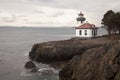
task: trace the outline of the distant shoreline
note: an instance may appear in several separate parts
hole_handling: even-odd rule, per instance
[[[0,26],[0,28],[75,28],[72,26],[60,26],[56,27],[50,26]]]

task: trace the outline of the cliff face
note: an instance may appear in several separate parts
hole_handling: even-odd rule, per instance
[[[74,56],[68,63],[60,72],[59,74],[60,78],[60,80],[120,80],[120,43],[114,43],[112,44],[113,43],[105,45],[104,46],[95,48],[89,49],[86,51],[81,55]]]
[[[76,55],[80,55],[85,51],[89,49],[102,46],[104,44],[94,44],[88,43],[90,44],[86,43],[88,44],[84,43],[84,45],[80,39],[69,39],[71,40],[56,41],[48,42],[37,44],[35,44],[29,54],[30,59],[31,59],[38,62],[44,62],[46,63],[58,61],[67,61],[71,59],[72,59],[72,57]]]
[[[60,41],[56,41],[40,43],[41,44],[35,44],[29,54],[30,59],[34,61],[47,63],[51,63],[56,62],[59,66],[60,62],[59,64],[60,61],[66,62],[65,63],[60,72],[59,71],[60,80],[120,80],[120,46],[120,42],[112,42],[107,39],[100,38],[96,39],[88,40],[82,40],[75,38],[72,39]]]

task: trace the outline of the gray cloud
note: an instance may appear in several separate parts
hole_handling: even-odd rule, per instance
[[[90,12],[94,11],[98,10],[96,11],[100,10],[115,9],[117,8],[118,9],[120,8],[115,6],[118,4],[120,5],[120,0],[114,0],[116,1],[112,0],[63,0],[65,1],[61,0],[31,0],[31,2],[33,2],[35,4],[40,5],[53,7],[66,8],[76,9],[86,11],[90,11]]]
[[[56,11],[49,15],[49,13],[47,16],[46,11],[47,13],[47,7],[46,10],[41,10],[41,6],[55,8],[55,9],[59,8],[64,9],[71,9],[71,10],[73,9],[77,11],[81,11],[85,13],[85,15],[87,18],[88,20],[88,18],[94,21],[101,23],[101,19],[106,11],[111,9],[116,11],[120,11],[120,0],[0,0],[0,15],[3,14],[5,13],[3,12],[7,12],[6,14],[10,15],[9,14],[9,13],[12,14],[16,14],[19,16],[14,15],[8,16],[10,17],[2,16],[0,17],[2,21],[7,22],[14,22],[18,20],[18,19],[24,21],[24,22],[28,22],[32,15],[32,18],[35,18],[33,17],[35,14],[35,17],[37,12],[38,14],[36,15],[42,14],[43,16],[52,17],[57,17],[62,16],[66,13],[65,12],[59,11],[58,12]],[[21,14],[23,15],[25,16],[21,16]],[[20,16],[18,15],[19,13],[20,15]],[[70,12],[69,14],[71,14]],[[49,9],[51,8],[48,8]]]
[[[24,24],[30,21],[29,20],[27,17],[28,16],[22,15],[17,15],[13,14],[9,16],[6,15],[5,17],[5,15],[1,17],[0,16],[0,21],[6,23],[6,24],[9,23],[14,23],[12,24],[16,23],[20,23],[19,22]]]
[[[15,17],[20,18],[26,18],[28,16],[24,15],[18,15]]]
[[[30,21],[26,18],[22,19],[22,21],[26,22]]]
[[[17,11],[34,11],[35,8],[34,8],[36,5],[41,6],[55,7],[64,8],[76,9],[82,11],[92,12],[103,11],[110,9],[114,9],[116,10],[120,9],[119,7],[120,3],[120,0],[114,0],[116,1],[112,0],[63,0],[65,1],[61,0],[2,0],[0,1],[0,5],[3,9],[4,7],[12,10],[16,10],[14,9],[17,8]]]
[[[56,17],[64,15],[64,12],[57,12],[54,14],[50,15],[50,17]]]
[[[2,22],[6,22],[11,23],[16,21],[16,15],[12,15],[9,17],[3,17],[1,18]]]
[[[12,6],[13,5],[15,5],[20,11],[20,9],[31,10],[33,9],[33,5],[44,6],[55,7],[64,8],[68,8],[81,10],[88,11],[95,11],[101,9],[99,10],[112,9],[119,9],[120,1],[120,0],[0,0],[0,5],[8,4],[4,6],[8,7],[7,6],[12,8]],[[11,5],[9,4],[13,4]],[[116,6],[117,5],[119,6]]]
[[[52,3],[57,1],[55,0],[29,0],[27,1],[39,2],[46,2],[44,3],[48,2],[46,3]]]
[[[44,14],[45,12],[41,10],[36,10],[35,12],[40,14]]]

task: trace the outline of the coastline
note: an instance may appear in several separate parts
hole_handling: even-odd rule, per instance
[[[68,40],[56,41],[51,41],[42,43],[34,44],[34,45],[29,54],[29,58],[33,61],[40,63],[43,63],[48,64],[53,67],[57,69],[60,69],[60,74],[59,72],[60,80],[71,80],[71,78],[67,79],[64,75],[67,75],[69,78],[70,74],[68,72],[75,68],[76,69],[80,69],[78,68],[80,67],[75,67],[75,65],[77,66],[76,59],[78,59],[77,62],[79,59],[79,61],[81,60],[81,56],[83,56],[83,55],[87,53],[87,54],[89,55],[85,55],[84,58],[90,56],[90,54],[91,53],[91,54],[97,52],[95,53],[99,53],[103,54],[105,50],[106,51],[110,49],[110,51],[112,47],[109,46],[111,46],[119,44],[119,43],[120,42],[111,40],[109,36],[101,36],[103,37],[99,37],[94,39],[85,40],[78,38],[72,38]],[[79,63],[79,65],[86,64],[84,63]],[[71,72],[74,74],[74,73],[76,74],[75,72]],[[77,74],[75,77],[76,77],[79,75]],[[90,52],[90,53],[88,54],[88,53],[86,52]],[[90,63],[91,65],[94,63]],[[93,80],[95,79],[91,79],[89,80]],[[96,79],[94,80],[98,80],[100,79]],[[68,67],[73,66],[70,68]],[[95,55],[97,54],[93,55],[96,57]],[[97,59],[98,58],[94,59],[97,60]],[[100,60],[96,61],[97,62]],[[95,65],[97,64],[96,62]],[[74,63],[74,66],[71,65],[73,65]],[[95,68],[94,71],[96,70]],[[87,78],[89,77],[84,77]],[[74,79],[77,80],[79,79]],[[85,76],[84,74],[83,76]],[[102,78],[101,80],[103,80]],[[71,75],[72,77],[72,74]]]

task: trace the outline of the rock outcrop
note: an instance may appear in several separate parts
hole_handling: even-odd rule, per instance
[[[84,52],[89,49],[99,47],[104,45],[102,44],[97,44],[85,43],[81,43],[82,40],[78,39],[69,39],[71,40],[56,41],[48,42],[37,44],[35,44],[29,54],[30,59],[38,62],[44,62],[46,63],[58,61],[64,61],[72,59],[72,57],[76,55],[80,55]]]
[[[120,46],[120,42],[116,42],[109,40],[106,38],[100,38],[88,40],[83,40],[75,38],[72,39],[60,41],[56,41],[46,42],[38,44],[35,44],[32,48],[29,54],[30,59],[34,61],[46,63],[55,63],[54,66],[57,62],[58,64],[60,66],[59,64],[62,64],[62,62],[65,62],[64,66],[61,67],[62,68],[59,73],[60,79],[61,80],[120,80]]]
[[[72,60],[70,60],[66,66],[61,70],[59,74],[60,78],[60,80],[120,80],[120,43],[111,43],[104,45],[105,46],[90,49],[86,50],[82,55],[77,55],[72,58]]]
[[[27,69],[31,69],[36,68],[36,66],[32,61],[28,61],[28,63],[27,61],[24,67]]]

